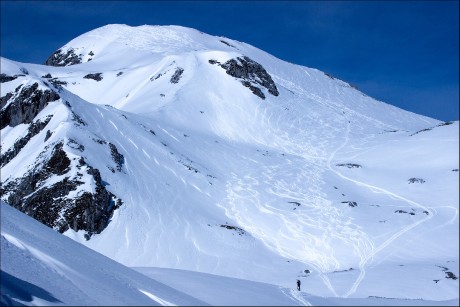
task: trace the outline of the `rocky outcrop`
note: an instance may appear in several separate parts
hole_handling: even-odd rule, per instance
[[[34,218],[46,225],[62,233],[69,229],[87,231],[85,236],[88,240],[92,235],[99,233],[106,228],[114,211],[122,205],[122,201],[105,188],[105,184],[98,170],[88,165],[81,157],[79,161],[71,161],[64,150],[62,142],[54,145],[50,158],[45,162],[36,165],[22,177],[6,183],[0,188],[0,196],[12,206]],[[80,186],[85,184],[82,180],[90,181],[94,188],[95,193],[83,190],[76,193]],[[44,184],[49,177],[63,178],[49,185]],[[46,155],[46,151],[41,154]]]
[[[225,225],[221,225],[219,226],[230,230],[231,230],[235,231],[238,235],[243,236],[243,235],[247,235],[247,232],[243,229],[239,227],[235,226],[229,225],[226,223]]]
[[[111,153],[111,156],[116,165],[116,169],[117,171],[121,171],[124,163],[124,157],[123,155],[119,153],[117,148],[114,144],[110,143],[107,145],[109,145]],[[112,167],[110,171],[115,172],[115,171]]]
[[[97,81],[101,81],[103,79],[102,74],[103,73],[91,73],[93,74],[88,74],[83,77],[83,78],[88,79],[92,79]]]
[[[175,71],[170,80],[171,83],[176,84],[178,83],[181,77],[184,70],[183,68],[177,67]]]
[[[58,94],[50,90],[42,90],[38,89],[38,83],[35,83],[30,86],[18,87],[13,95],[6,99],[7,96],[2,97],[2,105],[6,105],[0,112],[0,129],[2,129],[9,125],[13,127],[23,123],[30,124],[38,113],[46,107],[49,102],[57,100],[61,97]],[[8,99],[13,99],[13,101],[7,105]]]
[[[1,73],[0,76],[0,83],[4,83],[7,82],[12,81],[18,78],[20,75],[9,76],[3,73]]]
[[[13,95],[11,92],[9,94],[8,92],[5,96],[1,97],[0,98],[0,109],[1,109],[5,106],[8,101]]]
[[[358,206],[357,202],[353,201],[343,201],[340,203],[348,204],[349,207],[356,207]]]
[[[8,149],[5,153],[0,156],[0,163],[2,167],[11,161],[30,140],[33,137],[43,130],[52,118],[52,115],[50,115],[43,120],[38,120],[31,124],[28,128],[26,135],[16,140],[12,147]]]
[[[339,163],[341,164],[336,164],[336,166],[351,168],[361,168],[362,166],[358,164],[352,163]]]
[[[271,77],[261,64],[254,61],[246,56],[231,59],[223,64],[221,64],[215,60],[209,60],[209,64],[217,64],[225,70],[227,74],[240,80],[243,85],[251,90],[253,94],[265,100],[265,96],[259,86],[266,88],[271,95],[278,97],[279,93],[275,84]]]
[[[65,87],[67,84],[67,82],[66,81],[62,81],[57,78],[53,78],[49,79],[49,81],[55,88],[59,90],[62,89],[63,84]]]
[[[69,48],[65,53],[60,49],[56,51],[45,61],[45,65],[52,66],[67,66],[74,65],[82,63],[82,59],[81,56],[76,54],[74,49],[73,48]]]

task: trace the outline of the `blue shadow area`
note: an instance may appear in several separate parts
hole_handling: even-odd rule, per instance
[[[26,302],[31,302],[34,297],[50,302],[63,303],[44,289],[16,277],[5,272],[1,269],[0,282],[0,293],[1,291],[0,304],[2,306],[27,306],[19,301]]]

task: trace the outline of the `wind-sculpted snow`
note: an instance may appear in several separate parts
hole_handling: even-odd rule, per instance
[[[64,212],[53,208],[40,197],[44,216],[59,216],[59,228],[67,236],[125,265],[182,269],[273,284],[292,289],[297,278],[302,281],[302,291],[318,296],[354,299],[371,297],[388,298],[409,298],[421,306],[428,300],[458,299],[458,275],[458,143],[458,121],[449,124],[402,110],[371,98],[344,81],[329,77],[320,71],[287,63],[247,44],[181,27],[108,25],[79,36],[60,49],[64,51],[72,47],[81,58],[82,64],[58,67],[24,64],[2,59],[2,74],[18,77],[2,83],[2,110],[10,105],[22,89],[37,83],[41,92],[48,90],[59,95],[59,99],[48,103],[31,117],[16,126],[6,125],[2,130],[2,189],[9,189],[1,198],[8,201],[10,195],[16,195],[17,204],[26,202],[42,190],[60,200],[73,204],[92,195],[92,216],[72,206],[77,213],[69,220]],[[37,165],[45,166],[58,143],[70,163],[61,155],[60,171],[43,173],[46,168],[36,168],[36,189],[19,185]],[[304,305],[316,302],[302,292],[286,290],[285,294]],[[65,196],[51,193],[57,183],[63,186]],[[97,80],[84,77],[96,73],[102,77]]]

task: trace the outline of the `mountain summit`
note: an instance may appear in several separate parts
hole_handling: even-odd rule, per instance
[[[146,26],[108,25],[77,37],[50,55],[43,65],[21,63],[1,58],[1,199],[57,231],[125,265],[139,267],[176,268],[292,287],[298,278],[310,293],[321,296],[362,297],[372,296],[440,300],[458,299],[458,185],[459,127],[458,122],[444,122],[405,111],[367,96],[351,85],[318,70],[288,63],[250,45],[227,38],[211,36],[193,29],[176,26]],[[385,287],[377,286],[384,279]]]

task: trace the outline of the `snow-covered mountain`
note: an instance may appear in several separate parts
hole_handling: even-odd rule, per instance
[[[9,204],[71,238],[127,266],[171,268],[225,276],[293,288],[297,279],[302,280],[302,290],[317,296],[359,298],[371,296],[431,300],[458,300],[459,250],[458,214],[459,194],[459,121],[446,123],[402,110],[369,97],[347,83],[317,70],[284,62],[250,45],[222,37],[214,37],[192,29],[175,26],[145,26],[107,25],[79,36],[52,54],[44,65],[28,64],[1,58],[1,198]]]

